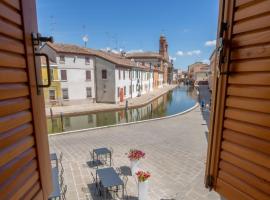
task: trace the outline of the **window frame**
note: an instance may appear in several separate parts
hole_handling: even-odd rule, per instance
[[[85,76],[86,80],[87,81],[91,81],[92,79],[92,75],[91,70],[85,70],[85,74],[86,78]],[[90,74],[88,74],[88,73],[89,73]],[[88,76],[89,75],[89,78]]]
[[[107,69],[102,69],[101,72],[101,76],[102,80],[107,80],[108,76],[107,75]],[[105,73],[105,78],[104,78],[103,74],[104,76],[104,71]]]
[[[65,69],[60,69],[60,73],[61,81],[67,81],[68,80],[67,77],[67,70]],[[62,72],[65,72],[65,79],[63,79]]]
[[[86,87],[86,98],[92,98],[92,87]],[[90,91],[90,95],[88,95],[89,90],[88,92],[89,89]]]
[[[69,100],[69,93],[68,88],[62,88],[62,99],[65,100]],[[64,91],[68,92],[67,93],[67,98],[64,98]]]

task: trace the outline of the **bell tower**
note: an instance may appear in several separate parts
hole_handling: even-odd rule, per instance
[[[168,51],[168,44],[165,36],[163,35],[160,36],[159,45],[159,54],[165,58],[167,60],[169,60]]]

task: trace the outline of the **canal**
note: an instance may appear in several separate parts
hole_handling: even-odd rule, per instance
[[[91,128],[112,125],[130,122],[140,121],[150,119],[158,118],[173,115],[182,112],[192,107],[196,104],[196,95],[192,87],[186,86],[179,86],[165,94],[148,104],[142,107],[134,108],[126,110],[125,109],[116,111],[102,112],[85,114],[81,115],[68,116],[48,118],[47,120],[48,132],[49,134],[68,131]]]

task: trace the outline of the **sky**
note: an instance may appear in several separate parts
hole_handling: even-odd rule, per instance
[[[159,46],[159,38],[161,34],[166,36],[169,46],[169,54],[174,63],[174,67],[185,70],[191,64],[197,61],[209,62],[209,58],[215,47],[215,42],[217,29],[218,13],[218,0],[76,0],[37,0],[37,8],[39,32],[45,36],[53,35],[55,42],[62,43],[75,44],[83,46],[83,36],[87,35],[88,38],[87,47],[97,49],[111,49],[117,51],[123,50],[127,52],[146,51],[154,51],[158,52]]]

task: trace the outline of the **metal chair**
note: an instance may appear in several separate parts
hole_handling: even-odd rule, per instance
[[[61,190],[63,190],[64,182],[64,177],[62,176],[60,176],[60,186]]]
[[[93,181],[92,181],[95,185],[95,191],[94,195],[96,195],[98,192],[101,196],[101,192],[100,183],[99,184],[92,172],[91,173],[91,174]]]
[[[58,160],[60,164],[62,164],[63,156],[63,152],[61,152],[59,156],[59,160]]]
[[[62,191],[61,195],[61,199],[66,200],[66,199],[67,185],[65,185]]]

